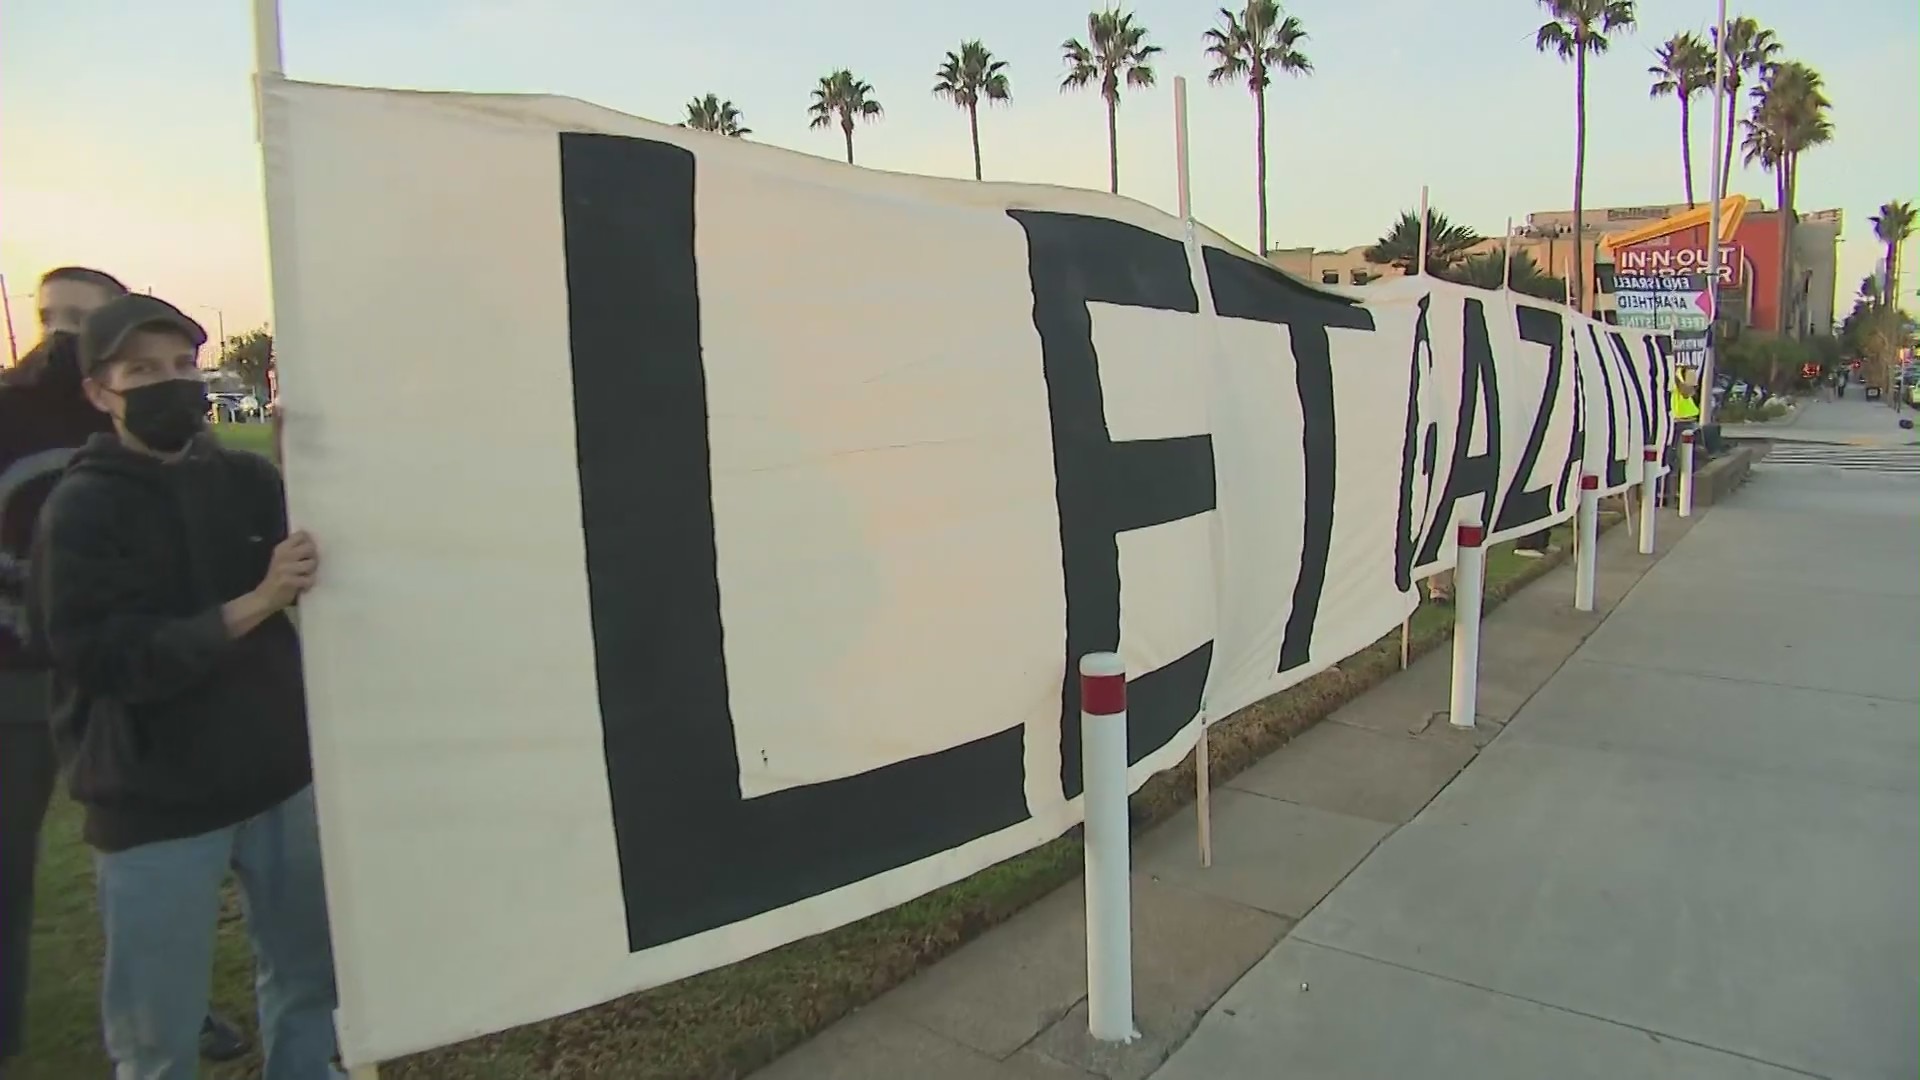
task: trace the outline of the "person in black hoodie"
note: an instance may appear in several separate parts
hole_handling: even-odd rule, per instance
[[[76,454],[40,514],[30,571],[29,616],[35,645],[52,661],[53,734],[85,816],[84,837],[97,851],[98,896],[107,945],[101,1000],[107,1049],[122,1077],[192,1077],[209,993],[220,887],[230,866],[240,882],[257,963],[257,985],[267,1080],[334,1079],[334,984],[322,884],[297,636],[286,611],[314,582],[319,556],[309,536],[288,533],[279,472],[262,457],[223,449],[203,432],[209,398],[196,364],[206,331],[173,306],[149,296],[127,294],[88,315],[78,338],[87,398],[114,423],[115,435],[94,437]]]
[[[62,266],[40,276],[36,298],[43,338],[16,366],[0,371],[0,1065],[23,1050],[35,877],[40,835],[57,774],[49,721],[45,664],[26,650],[24,628],[26,565],[38,511],[71,455],[92,435],[114,431],[110,418],[93,407],[82,390],[77,333],[86,314],[129,290],[109,273],[85,267]],[[251,1048],[232,1023],[209,1016],[202,1022],[201,1056],[217,1061],[237,1059]]]

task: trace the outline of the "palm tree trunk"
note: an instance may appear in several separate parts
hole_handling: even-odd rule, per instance
[[[1899,268],[1898,263],[1900,253],[1898,242],[1889,242],[1886,246],[1886,279],[1883,285],[1881,302],[1883,306],[1893,306],[1898,293]]]
[[[1110,191],[1116,195],[1119,190],[1117,140],[1117,101],[1112,97],[1107,97],[1107,122],[1109,141],[1110,167]]]
[[[1256,119],[1256,171],[1259,254],[1265,259],[1269,241],[1268,230],[1267,159],[1265,87],[1255,89]]]
[[[1789,308],[1791,293],[1791,259],[1792,213],[1790,205],[1789,178],[1791,168],[1789,156],[1784,154],[1776,166],[1776,193],[1780,208],[1780,240],[1779,275],[1777,305],[1778,331],[1783,337],[1790,333]]]
[[[981,155],[977,111],[977,103],[969,103],[968,110],[975,177],[976,181],[983,180]]]
[[[1694,182],[1691,162],[1690,105],[1688,97],[1683,92],[1680,97],[1680,105],[1684,185],[1687,205],[1691,210],[1695,205]]]
[[[848,164],[854,164],[853,124],[849,119],[842,123],[846,160]]]
[[[1583,47],[1576,54],[1576,150],[1573,197],[1573,255],[1569,269],[1571,290],[1576,311],[1584,312],[1585,304],[1584,271],[1583,206],[1586,100],[1585,89],[1586,53]]]

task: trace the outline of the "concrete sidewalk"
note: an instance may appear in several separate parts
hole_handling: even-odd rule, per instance
[[[1911,408],[1897,411],[1885,402],[1863,400],[1857,388],[1851,396],[1833,401],[1805,399],[1792,417],[1775,422],[1728,424],[1721,428],[1722,437],[1731,440],[1754,440],[1858,446],[1901,446],[1920,442],[1920,431],[1898,427],[1901,417],[1912,419],[1920,414]]]
[[[1135,978],[1140,1041],[1119,1049],[1092,1044],[1086,1035],[1083,894],[1080,882],[1063,888],[757,1074],[760,1080],[830,1077],[836,1080],[995,1080],[999,1078],[1144,1078],[1160,1066],[1214,1004],[1402,824],[1412,820],[1552,677],[1654,562],[1637,554],[1625,528],[1603,536],[1596,615],[1573,612],[1571,567],[1560,567],[1510,599],[1489,617],[1483,633],[1480,728],[1457,732],[1445,722],[1449,677],[1447,649],[1435,651],[1214,792],[1215,861],[1211,870],[1198,867],[1192,808],[1137,841],[1134,857]],[[1244,1074],[1215,1072],[1204,1056],[1181,1066],[1192,1076],[1273,1075],[1267,1066]],[[1659,547],[1668,551],[1690,524],[1663,514]],[[1350,1020],[1382,1017],[1365,1004]]]
[[[1920,481],[1910,476],[1759,470],[1750,484],[1700,523],[1443,793],[1383,843],[1216,1005],[1157,1077],[1173,1080],[1284,1076],[1292,1080],[1349,1078],[1914,1077],[1920,1068],[1920,614]]]

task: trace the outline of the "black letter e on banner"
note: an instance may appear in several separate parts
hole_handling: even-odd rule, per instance
[[[1120,639],[1119,534],[1206,513],[1216,506],[1212,437],[1206,435],[1114,442],[1108,432],[1090,302],[1198,314],[1199,306],[1182,243],[1108,218],[1010,209],[1027,236],[1035,325],[1041,341],[1049,405],[1065,587],[1066,626],[1061,719],[1061,780],[1068,799],[1082,792],[1078,660],[1087,653],[1118,650]],[[1156,671],[1134,674],[1129,681],[1128,758],[1131,764],[1162,745],[1198,714],[1211,663],[1211,641]]]

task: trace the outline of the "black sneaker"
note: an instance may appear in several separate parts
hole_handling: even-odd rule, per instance
[[[199,1038],[199,1051],[202,1058],[215,1063],[229,1062],[245,1056],[251,1049],[251,1043],[235,1024],[210,1013],[204,1018]]]

